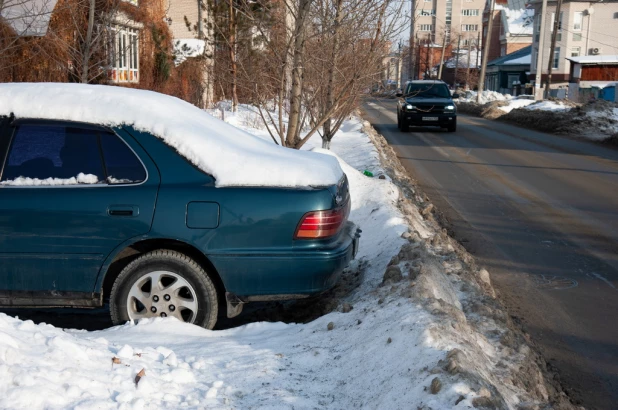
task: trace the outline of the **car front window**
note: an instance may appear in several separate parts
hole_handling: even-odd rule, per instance
[[[406,93],[406,97],[431,98],[450,98],[450,93],[447,87],[443,84],[410,84],[408,88]]]

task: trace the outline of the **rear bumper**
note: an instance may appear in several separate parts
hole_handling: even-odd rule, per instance
[[[418,113],[402,112],[402,118],[404,122],[408,125],[419,126],[434,126],[447,127],[452,124],[456,122],[457,113]]]
[[[296,299],[322,292],[331,288],[336,284],[343,270],[355,256],[358,250],[360,234],[360,229],[351,222],[347,222],[346,226],[336,239],[327,245],[282,252],[264,250],[242,254],[224,254],[208,255],[221,277],[227,292],[232,293],[242,301]]]

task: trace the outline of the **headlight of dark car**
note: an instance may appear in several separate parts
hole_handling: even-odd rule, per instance
[[[453,111],[455,110],[455,106],[453,105],[448,105],[446,106],[445,107],[445,111]]]
[[[406,111],[412,111],[416,109],[416,107],[414,105],[410,104],[406,104],[404,107]]]

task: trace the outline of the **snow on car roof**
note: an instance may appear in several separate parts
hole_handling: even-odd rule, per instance
[[[10,83],[0,85],[0,116],[13,114],[18,118],[36,118],[85,122],[109,126],[131,125],[138,130],[148,132],[158,137],[203,171],[215,177],[217,186],[252,186],[287,187],[325,186],[335,184],[342,178],[343,172],[336,159],[327,155],[281,147],[254,136],[213,117],[202,110],[182,100],[155,92],[111,86],[55,83]]]

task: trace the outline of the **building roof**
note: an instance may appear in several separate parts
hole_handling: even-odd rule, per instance
[[[19,36],[44,36],[47,32],[51,15],[58,0],[5,0],[3,5],[0,9],[0,16]]]
[[[587,64],[618,64],[618,55],[586,55],[588,56],[567,57],[567,59],[571,61],[576,63]]]
[[[507,55],[498,58],[488,62],[487,66],[517,65],[530,65],[531,61],[531,52],[532,46],[530,45]]]

